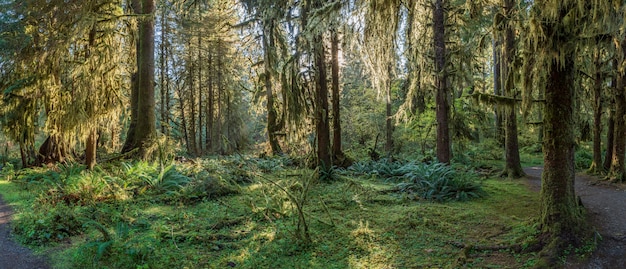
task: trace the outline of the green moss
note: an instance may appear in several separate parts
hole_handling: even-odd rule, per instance
[[[206,199],[192,204],[150,197],[146,194],[126,199],[76,205],[77,219],[86,222],[97,221],[108,234],[108,238],[92,224],[84,225],[83,233],[68,239],[72,246],[63,250],[55,249],[53,244],[45,246],[51,253],[57,268],[221,268],[233,266],[240,268],[408,268],[437,267],[448,268],[460,262],[457,258],[463,249],[456,247],[455,243],[474,245],[528,245],[537,235],[534,217],[538,215],[539,202],[537,194],[532,192],[520,181],[493,179],[484,180],[482,184],[488,195],[484,198],[465,202],[435,203],[423,201],[409,201],[387,191],[393,184],[374,180],[343,175],[343,179],[328,183],[317,184],[308,193],[309,200],[305,206],[312,242],[307,245],[299,244],[294,235],[297,216],[291,201],[284,192],[262,180],[240,186],[240,193],[211,200]],[[470,249],[462,263],[475,268],[506,266],[520,268],[529,267],[536,259],[533,253],[516,254],[509,251],[478,251]],[[50,188],[43,185],[31,186],[4,181],[0,185],[0,190],[18,209],[17,218],[27,216],[20,213],[34,205],[53,209],[54,204],[39,204],[36,198]],[[264,175],[289,190],[296,191],[300,177],[293,175],[307,175],[312,171],[284,170]],[[213,176],[222,177],[217,171]]]

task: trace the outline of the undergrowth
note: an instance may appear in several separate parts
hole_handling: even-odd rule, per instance
[[[391,268],[455,267],[460,250],[453,242],[476,245],[487,244],[524,244],[536,235],[533,219],[539,204],[537,196],[520,183],[497,180],[478,180],[475,174],[435,163],[425,164],[414,162],[376,162],[358,163],[348,170],[329,169],[328,180],[321,180],[317,171],[296,167],[287,157],[273,158],[255,158],[240,156],[220,159],[197,159],[192,161],[163,163],[127,162],[105,164],[90,172],[81,165],[67,165],[19,170],[7,166],[3,168],[0,189],[5,199],[17,209],[13,227],[17,238],[29,246],[38,246],[54,253],[52,257],[55,268]],[[474,251],[464,265],[477,268],[504,266],[523,267],[534,262],[533,253],[521,253],[490,251]],[[460,193],[480,193],[481,199],[470,199],[464,203]],[[423,187],[438,190],[438,196],[423,196]],[[467,182],[480,189],[469,189],[457,182]],[[447,203],[434,203],[426,200],[443,201]]]
[[[395,189],[399,192],[405,194],[408,198],[432,200],[441,202],[454,200],[461,201],[483,197],[485,194],[478,180],[478,176],[474,173],[470,171],[458,171],[450,165],[434,162],[429,163],[412,161],[408,162],[392,161],[385,159],[378,161],[374,161],[360,162],[353,165],[350,170],[356,173],[365,175],[376,176],[390,182],[396,182]]]

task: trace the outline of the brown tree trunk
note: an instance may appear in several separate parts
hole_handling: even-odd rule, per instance
[[[148,16],[139,20],[139,38],[137,48],[138,65],[137,80],[137,111],[134,122],[135,122],[134,134],[131,139],[135,139],[132,141],[132,147],[125,147],[124,153],[135,148],[139,148],[139,153],[142,158],[147,158],[148,152],[147,150],[155,137],[156,131],[155,101],[154,80],[154,54],[155,50],[154,41],[154,17]],[[136,13],[145,15],[153,15],[155,8],[154,0],[140,0],[133,0],[133,7]],[[131,125],[133,121],[131,118]]]
[[[222,63],[223,59],[222,48],[222,42],[218,40],[217,45],[217,94],[217,121],[216,132],[217,136],[216,139],[217,145],[217,149],[220,155],[222,155],[225,153],[224,149],[223,140],[220,138],[223,136],[222,127],[223,122],[222,97],[224,91],[223,82],[223,72]]]
[[[183,132],[184,140],[186,146],[187,152],[191,152],[191,149],[189,139],[189,132],[187,126],[187,122],[185,110],[185,97],[183,91],[179,85],[177,90],[179,98],[179,104],[181,119],[181,128]]]
[[[554,60],[548,73],[545,95],[544,118],[544,140],[543,144],[544,162],[544,171],[542,176],[541,195],[541,214],[540,218],[541,228],[544,233],[548,234],[552,241],[547,244],[548,256],[553,256],[558,253],[571,243],[579,243],[578,239],[585,227],[582,208],[578,204],[574,189],[575,171],[574,161],[575,145],[574,131],[575,127],[574,115],[575,93],[573,68],[574,64],[573,55],[565,55],[565,63],[560,63]]]
[[[498,96],[502,95],[502,88],[501,83],[502,79],[501,74],[501,63],[500,42],[497,37],[494,29],[494,40],[492,41],[493,53],[493,62],[494,60],[493,73],[494,95]],[[502,113],[499,108],[499,105],[495,105],[495,134],[494,138],[501,146],[504,145],[505,139],[505,131],[503,123],[504,119]]]
[[[602,153],[601,149],[602,131],[602,113],[603,109],[602,96],[602,86],[604,79],[602,75],[600,63],[601,61],[601,54],[599,50],[600,49],[596,49],[595,56],[595,64],[596,68],[594,86],[593,85],[594,101],[594,110],[593,145],[593,160],[588,171],[588,172],[593,173],[600,173],[604,171],[602,163]]]
[[[624,91],[626,88],[626,75],[622,72],[618,72],[617,79],[617,84],[614,90],[615,105],[614,126],[614,139],[610,170],[609,175],[612,180],[619,181],[624,181],[625,166],[626,142],[626,124],[625,120],[626,114],[626,94]],[[626,58],[626,40],[622,40],[621,45],[621,52]],[[620,65],[616,65],[616,67]]]
[[[166,36],[166,32],[164,29],[161,33],[160,44],[159,48],[160,50],[159,54],[160,60],[159,59],[160,69],[159,83],[160,89],[160,125],[159,123],[161,133],[164,134],[166,133],[166,128],[169,124],[167,115],[166,102],[167,89],[165,83],[165,76],[167,76],[165,58],[166,60],[166,48],[165,44]],[[166,23],[167,12],[164,7],[161,11],[161,26],[163,30]]]
[[[270,154],[273,155],[281,154],[282,150],[277,137],[277,132],[280,131],[280,127],[278,123],[278,118],[275,106],[274,105],[274,96],[272,88],[272,79],[274,71],[273,70],[274,62],[272,50],[275,50],[274,39],[273,37],[274,33],[274,23],[272,20],[264,22],[263,44],[264,46],[264,60],[265,72],[264,81],[266,92],[267,125],[267,130],[268,140],[270,147]]]
[[[345,158],[342,149],[341,121],[340,114],[340,92],[339,55],[339,38],[336,27],[331,34],[331,59],[332,63],[331,68],[332,92],[332,101],[333,133],[332,154],[334,160],[342,160]]]
[[[323,169],[330,169],[332,165],[330,153],[330,140],[328,116],[328,88],[326,74],[325,57],[325,53],[322,34],[317,34],[314,38],[313,50],[315,66],[316,70],[315,74],[316,78],[315,89],[315,117],[318,149],[317,149],[318,165]]]
[[[121,152],[125,153],[129,152],[135,148],[136,148],[136,129],[138,117],[138,101],[139,95],[138,91],[139,87],[137,78],[138,74],[134,73],[131,77],[131,85],[130,108],[131,112],[129,125],[124,143]]]
[[[613,136],[614,140],[611,161],[610,174],[611,180],[624,181],[624,157],[626,149],[626,136],[626,124],[624,121],[624,117],[626,114],[626,103],[625,94],[622,92],[624,87],[619,87],[615,97],[614,133]],[[623,84],[618,82],[618,86]]]
[[[522,169],[519,152],[517,121],[515,104],[514,101],[512,106],[506,109],[505,150],[506,161],[503,175],[512,178],[519,178],[525,175]],[[504,77],[504,95],[512,98],[516,98],[514,83],[514,63],[516,51],[515,50],[515,39],[512,22],[508,20],[504,36],[504,59],[501,63]],[[504,13],[507,18],[512,18],[514,9],[514,0],[504,0]]]
[[[613,145],[615,140],[614,137],[615,115],[615,111],[614,100],[611,100],[608,106],[609,110],[607,118],[607,123],[606,146],[606,150],[603,165],[604,170],[608,170],[611,168],[611,164],[613,153]],[[615,81],[613,81],[613,85],[616,85]]]
[[[40,147],[38,151],[37,164],[61,163],[65,162],[68,156],[70,151],[68,147],[67,142],[63,139],[62,135],[49,135],[44,142]]]
[[[187,152],[193,156],[197,156],[198,154],[196,126],[196,97],[195,92],[196,90],[194,76],[195,67],[195,63],[192,57],[191,52],[191,41],[189,41],[189,56],[188,61],[191,66],[187,71],[188,71],[189,86],[188,93],[189,98],[188,103],[190,109],[188,117],[189,137],[188,143],[191,151]]]
[[[213,81],[212,72],[213,74],[212,65],[212,61],[213,57],[211,51],[208,54],[208,66],[209,70],[207,70],[208,76],[207,82],[208,84],[208,103],[206,117],[206,126],[205,124],[206,132],[206,146],[207,152],[211,153],[213,150],[213,132],[214,110],[214,96]]]
[[[386,136],[385,150],[390,158],[393,151],[393,131],[394,129],[392,119],[393,114],[392,113],[392,105],[391,101],[392,89],[392,67],[390,64],[387,69],[387,80],[385,100],[386,108],[386,128],[385,126]]]
[[[433,12],[433,37],[435,53],[436,92],[436,111],[437,131],[436,152],[438,161],[442,163],[450,163],[451,157],[451,149],[449,127],[449,123],[450,105],[449,101],[450,95],[448,86],[446,66],[445,29],[445,13],[443,0],[435,0]]]
[[[97,142],[98,134],[95,128],[90,133],[88,137],[86,142],[85,157],[85,164],[87,167],[87,169],[91,170],[95,167],[96,163],[97,151]]]

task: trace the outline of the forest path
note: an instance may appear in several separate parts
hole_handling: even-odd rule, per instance
[[[11,232],[10,222],[13,212],[9,205],[4,202],[0,195],[0,268],[15,269],[46,269],[51,268],[42,257],[35,256],[29,249],[22,246],[15,242],[12,237],[10,232]]]
[[[575,185],[576,195],[579,196],[583,204],[590,214],[593,224],[604,239],[600,241],[597,249],[588,260],[579,262],[567,262],[565,268],[598,269],[626,268],[626,186],[623,184],[611,184],[607,182],[591,176],[580,173],[576,175]],[[536,191],[540,191],[542,167],[529,167],[524,169],[530,188]]]

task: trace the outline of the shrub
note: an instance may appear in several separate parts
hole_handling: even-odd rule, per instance
[[[18,234],[25,244],[34,245],[39,245],[53,242],[57,242],[71,236],[83,233],[83,223],[79,220],[79,216],[73,208],[62,204],[60,204],[54,207],[21,213],[19,218],[14,220],[13,229],[16,234]],[[46,210],[46,213],[36,212],[41,210]]]
[[[420,198],[429,200],[442,201],[456,200],[463,201],[484,196],[486,194],[482,189],[481,185],[477,183],[477,175],[471,172],[458,172],[451,166],[435,162],[431,163],[405,162],[393,162],[386,160],[375,162],[358,162],[348,169],[356,173],[373,175],[400,183],[396,184],[396,190],[407,195],[411,198]]]

